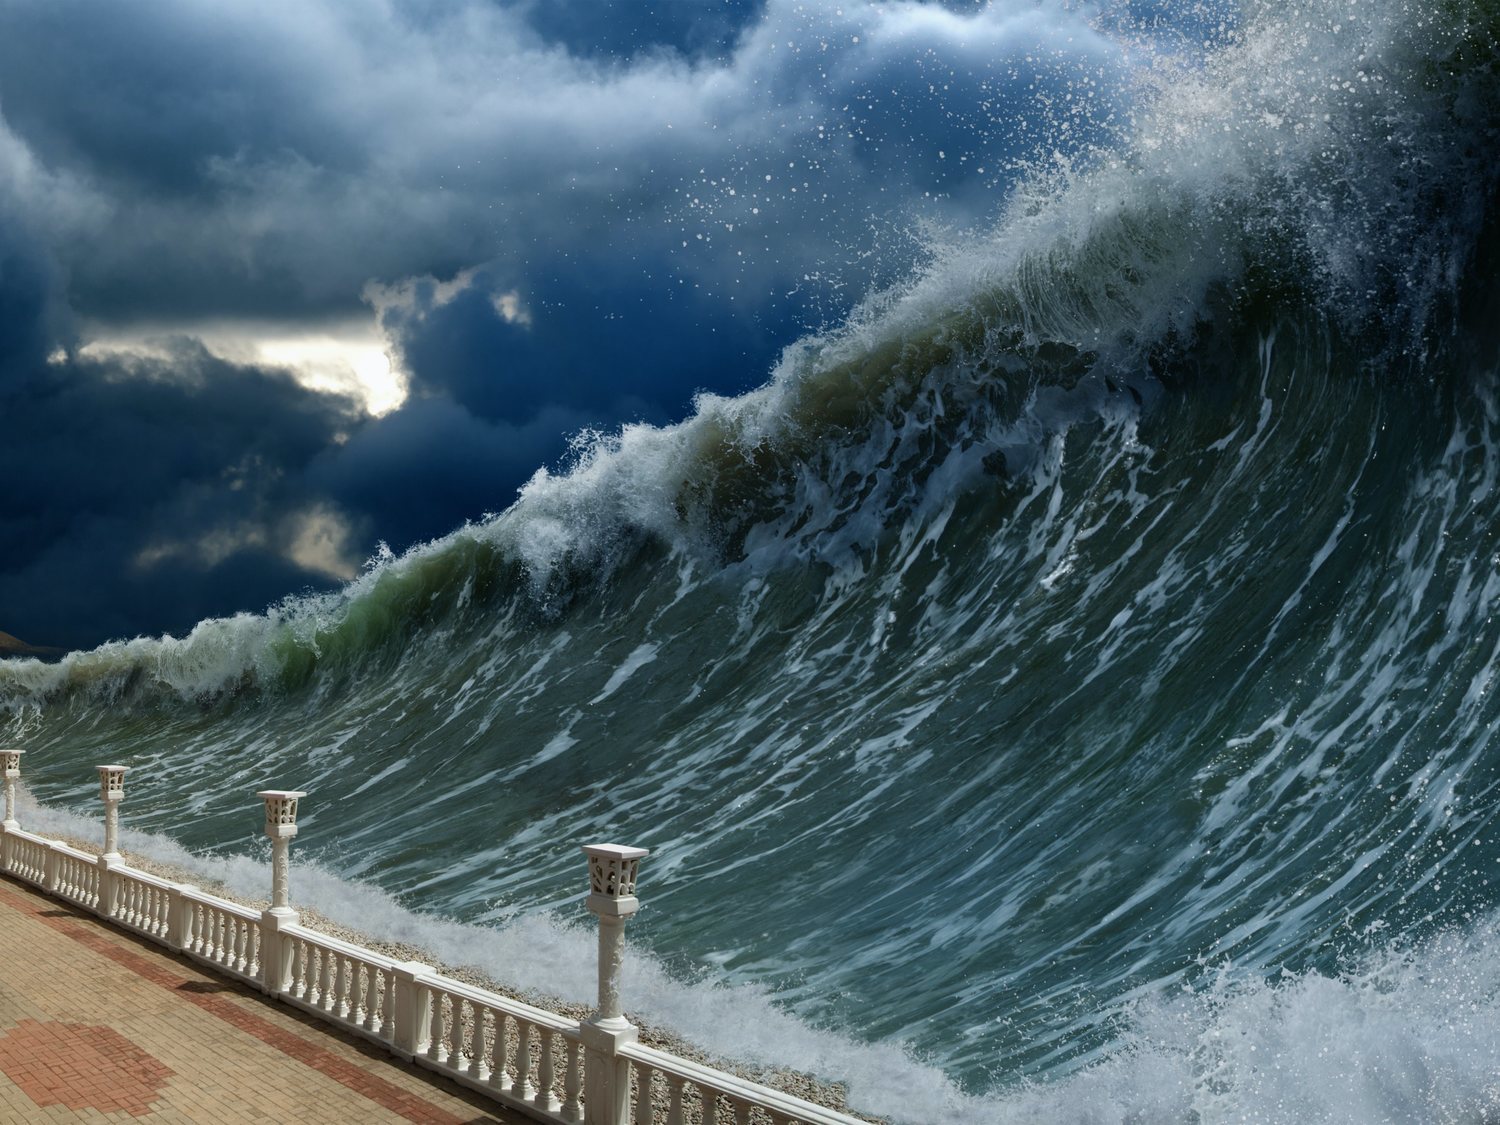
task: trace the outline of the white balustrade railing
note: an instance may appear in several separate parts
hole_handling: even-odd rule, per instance
[[[632,1069],[632,1125],[682,1125],[692,1117],[707,1125],[792,1125],[847,1125],[852,1119],[847,1115],[675,1055],[636,1043],[622,1048],[621,1054],[630,1061]]]
[[[387,1043],[393,1039],[395,990],[394,975],[395,961],[377,953],[297,926],[282,932],[281,939],[290,946],[291,970],[280,995],[286,1000],[365,1037]]]
[[[5,854],[8,873],[40,887],[45,885],[51,841],[19,830],[12,831],[7,829]]]
[[[113,868],[115,883],[115,899],[112,920],[153,939],[168,945],[174,905],[179,900],[174,894],[174,885],[160,878],[125,867]]]
[[[415,1061],[543,1121],[571,1122],[582,1121],[583,1054],[579,1048],[578,1025],[553,1013],[430,972],[415,975],[416,1004]]]
[[[589,1125],[683,1125],[693,1119],[708,1125],[859,1125],[856,1118],[639,1043],[637,1030],[621,1014],[620,983],[624,924],[639,906],[634,891],[642,849],[605,845],[588,846],[590,892],[585,904],[599,919],[599,1007],[582,1023],[440,974],[424,964],[404,962],[305,928],[289,904],[288,857],[301,791],[265,791],[266,832],[273,842],[273,906],[260,912],[129,867],[114,850],[123,767],[101,768],[101,793],[107,802],[106,854],[99,856],[23,831],[12,817],[13,795],[8,793],[8,818],[0,827],[0,870],[366,1039],[540,1121]],[[4,776],[11,785],[20,772],[14,757]]]
[[[181,891],[180,895],[186,915],[182,951],[201,962],[233,976],[259,984],[262,936],[259,912],[193,889]]]
[[[51,859],[53,870],[51,889],[53,894],[89,909],[93,909],[99,904],[101,880],[97,857],[59,842],[50,844]]]

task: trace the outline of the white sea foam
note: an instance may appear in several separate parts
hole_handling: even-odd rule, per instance
[[[1275,981],[1247,980],[1226,968],[1201,985],[1142,998],[1123,1010],[1124,1033],[1106,1059],[1061,1082],[1041,1084],[1005,1098],[998,1120],[1021,1122],[1213,1122],[1250,1121],[1296,1125],[1491,1121],[1500,1110],[1500,1076],[1494,1068],[1500,1039],[1500,914],[1468,930],[1446,933],[1414,947],[1383,950],[1335,977],[1315,973],[1285,974]]]

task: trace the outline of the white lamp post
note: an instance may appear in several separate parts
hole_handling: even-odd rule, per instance
[[[598,1005],[594,1014],[580,1027],[583,1044],[587,1053],[585,1109],[587,1125],[621,1125],[629,1119],[629,1061],[619,1056],[620,1049],[638,1038],[638,1030],[623,1017],[620,995],[620,976],[623,959],[623,942],[625,921],[640,908],[634,892],[640,861],[650,853],[643,848],[605,844],[582,846],[589,862],[590,892],[584,905],[599,918],[598,959]]]
[[[118,859],[119,804],[124,798],[124,775],[130,767],[118,765],[101,765],[96,767],[99,773],[100,785],[100,797],[105,807],[104,857]]]
[[[290,905],[289,878],[289,844],[298,831],[296,820],[299,800],[308,794],[302,791],[267,790],[256,793],[264,802],[264,833],[272,841],[272,906],[262,913],[262,973],[264,986],[271,994],[279,993],[291,984],[293,944],[283,938],[282,930],[299,923],[299,915]]]
[[[298,831],[296,823],[298,800],[308,795],[302,791],[284,791],[268,790],[257,792],[265,807],[265,835],[272,840],[273,857],[272,880],[272,909],[279,912],[291,912],[289,890],[289,843]]]
[[[119,805],[124,799],[124,775],[130,767],[118,765],[101,765],[96,767],[99,774],[101,799],[105,810],[104,850],[97,860],[100,873],[99,890],[99,909],[107,919],[114,916],[118,900],[118,880],[114,871],[125,864],[118,850]]]
[[[8,747],[0,750],[0,773],[3,777],[4,793],[4,820],[0,827],[0,869],[10,871],[12,842],[9,834],[20,828],[16,815],[16,783],[20,776],[20,760],[23,752],[20,748]]]

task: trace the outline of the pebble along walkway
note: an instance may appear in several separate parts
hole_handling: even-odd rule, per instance
[[[324,1026],[239,984],[201,972],[196,965],[22,885],[0,878],[0,1122],[165,1122],[352,1123],[414,1122],[441,1125],[481,1122],[521,1125],[526,1119],[499,1109],[455,1085],[398,1061],[372,1045]]]

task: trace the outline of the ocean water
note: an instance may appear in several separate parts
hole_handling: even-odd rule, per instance
[[[854,1105],[904,1122],[1485,1121],[1500,1118],[1500,370],[1500,158],[1500,8],[1491,3],[1310,3],[1248,6],[1188,58],[1143,65],[1119,135],[1030,172],[991,229],[936,243],[923,270],[787,352],[763,388],[738,398],[705,397],[681,424],[598,437],[567,472],[538,474],[511,509],[398,557],[377,557],[345,591],[43,663],[0,662],[0,736],[25,746],[32,826],[91,831],[93,762],[130,763],[127,842],[255,891],[266,878],[256,788],[308,789],[293,874],[297,897],[379,934],[418,940],[521,984],[587,999],[593,974],[578,843],[604,839],[648,847],[625,987],[628,1008],[726,1053],[848,1079]]]

